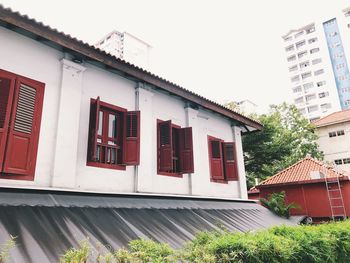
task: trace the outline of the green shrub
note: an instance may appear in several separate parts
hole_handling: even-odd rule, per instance
[[[0,263],[5,263],[9,259],[10,255],[9,256],[10,251],[16,244],[15,240],[16,238],[12,236],[10,236],[10,238],[2,247],[1,245],[0,254]]]
[[[294,203],[291,203],[287,205],[285,201],[285,193],[283,190],[282,192],[278,192],[270,194],[267,199],[263,198],[260,198],[260,202],[271,211],[277,215],[282,217],[289,218],[290,216],[290,210],[294,208],[300,208],[300,206]]]

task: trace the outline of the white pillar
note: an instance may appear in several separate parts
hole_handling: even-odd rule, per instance
[[[153,174],[156,174],[156,163],[154,163],[155,158],[153,157],[157,156],[156,149],[156,119],[153,118],[153,92],[144,88],[143,84],[139,84],[136,92],[138,92],[138,108],[141,112],[140,129],[141,129],[140,148],[140,164],[138,167],[137,184],[136,188],[138,192],[152,192],[152,186]]]
[[[248,199],[247,188],[246,178],[244,162],[243,151],[242,145],[241,130],[239,127],[235,126],[232,127],[233,135],[236,147],[236,160],[238,173],[239,181],[240,194],[240,198],[244,199]]]
[[[201,142],[197,142],[198,136],[195,135],[197,135],[199,131],[196,130],[198,129],[197,122],[197,118],[198,110],[193,109],[188,106],[188,107],[185,108],[186,118],[186,126],[188,127],[192,127],[193,139],[193,149],[196,149],[196,147],[194,146],[199,145],[197,144]],[[192,174],[188,174],[188,194],[191,195],[193,194],[193,185]],[[200,159],[195,157],[198,156],[194,151],[194,166],[197,162],[199,165]]]
[[[79,122],[82,90],[82,81],[83,73],[86,68],[69,60],[62,59],[62,76],[58,114],[58,118],[55,153],[54,162],[52,183],[52,187],[75,188],[76,176],[77,155],[78,141]]]

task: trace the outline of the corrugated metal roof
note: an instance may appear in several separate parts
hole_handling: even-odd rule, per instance
[[[262,130],[262,124],[258,121],[250,118],[240,113],[231,110],[224,106],[180,86],[174,83],[126,61],[111,55],[95,47],[72,36],[46,25],[18,12],[14,12],[9,8],[5,8],[0,3],[0,26],[4,26],[12,30],[17,28],[21,29],[20,34],[24,30],[36,36],[36,40],[44,39],[52,42],[62,47],[62,49],[66,51],[70,50],[78,53],[86,59],[90,59],[102,63],[107,67],[118,70],[133,77],[176,95],[188,101],[199,105],[207,109],[211,110],[258,130]]]
[[[258,188],[262,186],[271,185],[291,183],[301,183],[309,181],[316,181],[311,178],[311,172],[316,171],[323,171],[323,167],[327,169],[328,173],[325,175],[329,178],[334,178],[338,176],[334,168],[322,162],[310,157],[305,157],[305,158],[297,162],[289,167],[274,175],[262,182],[256,186]],[[347,179],[350,174],[344,171],[339,171],[339,176],[343,179]]]
[[[313,122],[314,125],[316,125],[316,127],[321,127],[339,123],[348,122],[350,121],[350,109],[347,110],[341,111],[340,111],[332,113],[320,119]]]
[[[31,190],[9,189],[0,189],[0,244],[4,243],[10,235],[17,236],[17,245],[10,254],[14,262],[56,262],[61,254],[72,246],[78,246],[79,242],[87,238],[95,250],[102,245],[115,249],[126,246],[129,241],[139,238],[149,238],[161,242],[166,242],[175,248],[182,246],[185,242],[193,238],[196,233],[207,230],[217,230],[223,227],[231,231],[251,231],[281,224],[294,224],[293,222],[278,217],[265,208],[251,201],[239,201],[179,198],[170,198],[142,196],[132,197],[113,195],[90,194]]]

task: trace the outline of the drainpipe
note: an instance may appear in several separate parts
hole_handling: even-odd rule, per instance
[[[138,84],[137,82],[137,87],[135,89],[135,109],[136,111],[139,110],[139,88],[142,88],[143,86],[143,84],[139,82]],[[134,192],[137,193],[138,191],[138,165],[135,165],[134,168]]]
[[[191,109],[189,103],[187,102],[185,106],[186,120],[186,127],[190,127],[190,115],[189,110]],[[190,173],[188,173],[188,194],[191,195],[192,195],[192,174]]]

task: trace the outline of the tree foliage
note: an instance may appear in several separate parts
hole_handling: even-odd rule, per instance
[[[278,192],[270,194],[268,198],[269,199],[261,198],[260,201],[261,203],[271,211],[279,216],[287,218],[291,217],[290,216],[290,210],[294,208],[298,208],[300,207],[296,204],[292,203],[287,205],[285,202],[285,192]]]
[[[248,187],[254,186],[254,179],[257,178],[261,181],[303,158],[308,154],[317,159],[323,159],[323,154],[319,150],[316,142],[317,136],[314,132],[315,126],[302,116],[298,110],[294,105],[289,105],[285,103],[279,105],[271,105],[269,113],[256,117],[265,126],[261,132],[249,134],[243,137],[243,147],[248,183]]]

